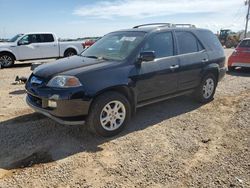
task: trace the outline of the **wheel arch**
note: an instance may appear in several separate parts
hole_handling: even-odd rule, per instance
[[[219,80],[219,65],[215,63],[211,64],[210,64],[203,69],[202,74],[202,78],[208,74],[211,73],[214,75],[217,81]]]
[[[13,54],[15,53],[11,53],[13,52],[6,50],[2,50],[4,51],[0,51],[0,55],[4,54],[8,54],[12,56],[13,56],[14,60],[17,60],[15,55]]]
[[[76,54],[80,53],[78,51],[78,49],[73,46],[68,46],[65,50],[63,54],[65,58],[65,56],[67,51],[71,50],[76,52]]]
[[[94,95],[93,98],[92,102],[93,102],[95,98],[107,92],[116,92],[125,96],[128,100],[131,106],[132,114],[135,114],[136,110],[136,102],[137,104],[136,96],[134,90],[130,87],[126,85],[116,85],[118,86],[113,86],[106,88],[102,90],[101,90]]]

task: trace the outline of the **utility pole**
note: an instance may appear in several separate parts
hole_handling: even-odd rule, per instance
[[[246,23],[245,28],[244,37],[245,39],[247,35],[248,25],[249,18],[250,4],[250,0],[245,0],[245,5],[249,7],[248,8],[246,18]]]

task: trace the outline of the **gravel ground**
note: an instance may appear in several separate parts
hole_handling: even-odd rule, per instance
[[[227,74],[223,80],[218,86],[214,101],[205,105],[200,105],[194,102],[187,96],[173,99],[141,108],[123,133],[115,137],[107,139],[94,136],[87,132],[83,126],[63,126],[43,116],[33,112],[25,103],[24,99],[25,95],[24,84],[17,85],[13,84],[16,75],[30,75],[30,64],[17,64],[15,68],[0,70],[0,102],[0,187],[99,187],[209,187],[250,187],[250,88],[250,70],[238,70],[231,74]],[[233,50],[226,50],[226,55],[230,54]]]

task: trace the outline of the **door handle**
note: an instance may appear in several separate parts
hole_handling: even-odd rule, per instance
[[[170,68],[172,70],[178,69],[179,67],[179,65],[171,65]]]
[[[204,63],[210,61],[206,58],[201,61]]]

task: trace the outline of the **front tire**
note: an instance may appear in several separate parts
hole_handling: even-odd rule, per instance
[[[0,63],[2,67],[7,68],[13,66],[13,65],[15,61],[14,57],[10,54],[6,53],[2,53],[0,56]]]
[[[130,104],[126,97],[123,95],[119,93],[115,92],[108,92],[101,95],[96,98],[91,106],[90,112],[88,117],[87,120],[87,125],[90,131],[93,133],[106,137],[108,137],[116,135],[122,131],[125,127],[131,116],[131,109]]]
[[[207,103],[213,100],[217,85],[217,80],[214,75],[215,74],[210,73],[203,77],[203,78],[199,86],[195,92],[195,98],[198,102],[203,103]]]

